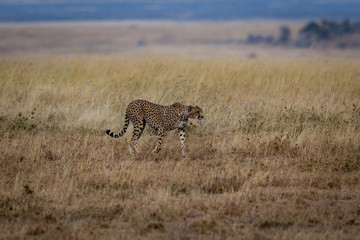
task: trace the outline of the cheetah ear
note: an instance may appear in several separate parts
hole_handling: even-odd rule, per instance
[[[190,112],[193,107],[191,105],[189,106],[188,107],[188,112]]]

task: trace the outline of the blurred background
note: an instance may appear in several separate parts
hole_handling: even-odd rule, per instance
[[[113,0],[11,0],[0,0],[0,57],[21,56],[34,56],[101,55],[110,55],[126,57],[137,56],[146,54],[206,57],[279,58],[317,57],[322,58],[355,58],[360,56],[360,0],[279,0],[275,1],[245,0],[191,0],[138,0],[129,1]]]

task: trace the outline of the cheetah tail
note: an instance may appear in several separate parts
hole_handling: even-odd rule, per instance
[[[125,123],[123,128],[119,133],[115,133],[110,130],[106,130],[105,133],[112,137],[117,138],[122,137],[126,132],[129,125],[129,118],[127,112],[125,115]]]

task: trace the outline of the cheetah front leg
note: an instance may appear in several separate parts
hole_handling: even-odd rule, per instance
[[[166,131],[162,128],[159,128],[158,131],[157,135],[158,133],[157,141],[156,145],[153,151],[153,152],[158,153],[161,149],[162,142],[165,132]]]
[[[185,153],[184,149],[185,143],[185,128],[180,128],[178,129],[179,139],[180,137],[181,153],[182,155],[185,159]]]

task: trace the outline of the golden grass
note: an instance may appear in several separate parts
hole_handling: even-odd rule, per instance
[[[50,58],[4,59],[0,60],[0,211],[1,239],[32,237],[40,238],[97,239],[210,239],[323,239],[358,238],[360,231],[360,77],[359,60],[259,60],[169,58],[148,56],[134,59],[106,58]],[[188,158],[182,159],[176,131],[168,133],[161,153],[157,155],[150,152],[155,143],[154,133],[147,128],[139,142],[142,153],[134,157],[127,152],[131,130],[121,139],[110,138],[103,133],[104,129],[120,130],[124,120],[124,111],[129,101],[140,98],[167,105],[176,101],[203,107],[205,119],[201,122],[193,121],[188,128],[187,148]]]

